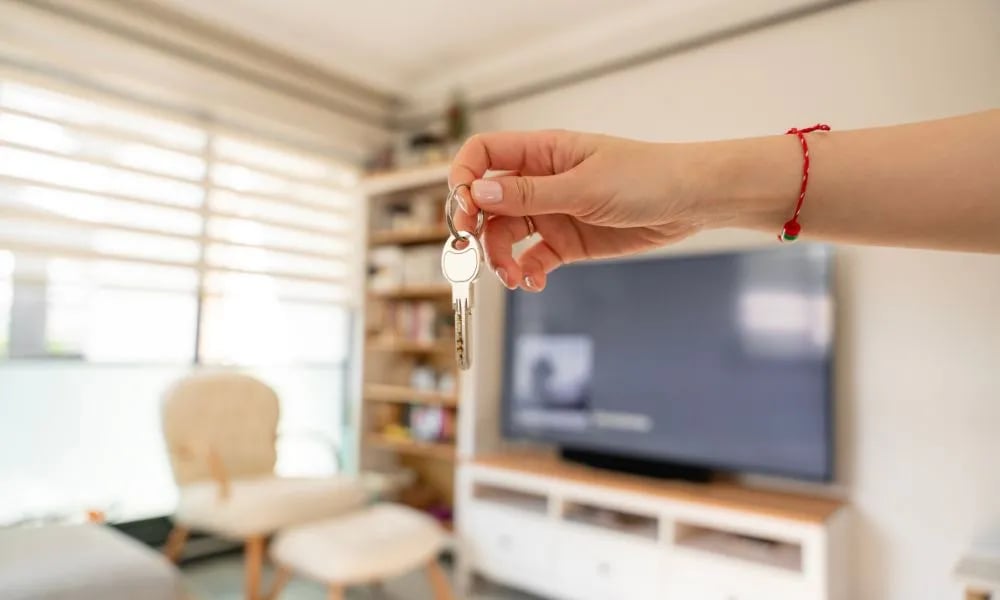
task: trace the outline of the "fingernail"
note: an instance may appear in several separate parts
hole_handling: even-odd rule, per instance
[[[470,215],[472,214],[469,208],[468,202],[463,195],[462,191],[460,190],[454,195],[462,211]]]
[[[506,270],[502,268],[497,268],[495,272],[496,275],[503,285],[509,289],[513,289],[513,286],[510,284],[508,274]]]
[[[483,179],[473,181],[471,188],[473,197],[480,204],[495,204],[501,202],[503,197],[502,188],[499,182],[493,180]]]
[[[526,288],[531,289],[537,289],[536,283],[533,277],[529,276],[524,276],[524,284]]]

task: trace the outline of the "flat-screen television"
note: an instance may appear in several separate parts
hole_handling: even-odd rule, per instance
[[[551,273],[543,293],[516,292],[508,294],[503,391],[503,428],[506,437],[549,442],[574,451],[739,472],[761,472],[814,480],[830,480],[833,466],[832,377],[834,318],[831,249],[817,245],[797,245],[772,249],[690,256],[661,256],[636,260],[569,265]]]

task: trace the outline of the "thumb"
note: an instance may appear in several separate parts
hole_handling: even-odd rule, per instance
[[[574,215],[582,211],[581,198],[577,176],[569,172],[548,176],[532,176],[510,175],[474,180],[471,185],[471,196],[476,205],[483,210],[492,214],[512,216],[524,216],[559,213]]]

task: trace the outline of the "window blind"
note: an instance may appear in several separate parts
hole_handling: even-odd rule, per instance
[[[0,356],[21,357],[57,356],[116,361],[168,361],[197,358],[207,362],[236,363],[275,362],[331,362],[344,360],[348,322],[360,260],[354,242],[361,215],[351,193],[358,173],[337,161],[216,127],[206,118],[170,118],[150,108],[0,78]]]

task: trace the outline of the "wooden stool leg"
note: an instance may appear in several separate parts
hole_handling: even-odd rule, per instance
[[[435,558],[427,566],[426,571],[433,590],[435,600],[455,600],[447,576]]]
[[[258,600],[260,591],[261,575],[263,560],[265,540],[263,536],[254,536],[247,539],[245,545],[245,596],[246,600]]]
[[[344,600],[344,586],[337,584],[331,584],[329,587],[328,596],[328,600]]]
[[[278,566],[272,582],[270,590],[266,597],[269,600],[276,600],[291,577],[291,571],[283,566]]]
[[[189,528],[177,525],[171,530],[168,536],[164,549],[164,553],[168,560],[176,564],[180,559],[185,544],[190,532]]]

